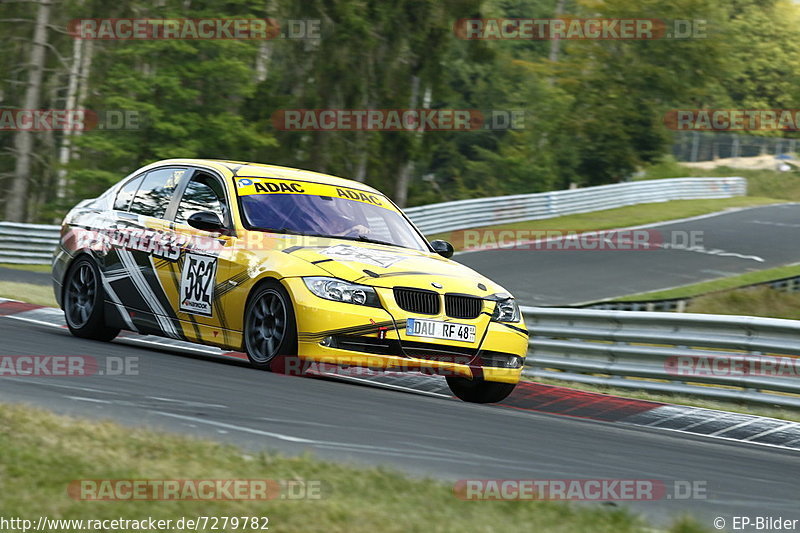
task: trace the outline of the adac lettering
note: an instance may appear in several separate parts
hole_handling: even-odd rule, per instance
[[[256,192],[269,193],[287,192],[290,193],[304,193],[305,191],[303,187],[298,183],[277,183],[267,182],[265,183],[258,182],[254,183]]]
[[[339,197],[343,198],[347,198],[361,201],[381,206],[382,204],[376,195],[368,194],[363,192],[347,189],[337,188],[336,190]]]

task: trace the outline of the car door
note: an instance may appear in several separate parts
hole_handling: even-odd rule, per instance
[[[201,342],[225,346],[230,344],[231,337],[226,316],[226,285],[224,281],[231,271],[232,243],[233,236],[230,204],[222,178],[209,171],[195,168],[182,184],[171,220],[170,229],[180,249],[180,255],[176,261],[160,261],[156,263],[156,270],[172,308],[179,320],[186,336]],[[220,232],[203,231],[192,227],[188,224],[189,216],[200,211],[214,212],[224,224],[224,230]]]
[[[102,267],[106,291],[111,299],[124,307],[125,319],[128,327],[142,332],[159,334],[175,338],[184,338],[179,322],[162,287],[155,266],[161,261],[177,261],[179,251],[172,242],[169,225],[165,218],[174,208],[178,187],[187,171],[186,167],[169,166],[153,169],[131,180],[121,187],[115,200],[113,227],[109,228],[110,249],[103,261]]]

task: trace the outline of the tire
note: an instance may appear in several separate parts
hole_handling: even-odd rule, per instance
[[[109,341],[115,338],[119,333],[120,329],[107,326],[105,321],[104,310],[105,295],[98,268],[94,261],[87,257],[80,257],[71,264],[65,277],[62,302],[67,325],[71,333],[77,337],[102,341]]]
[[[287,356],[295,356],[297,351],[297,335],[295,314],[290,296],[283,286],[278,281],[270,279],[259,285],[251,295],[246,308],[244,324],[244,348],[250,363],[257,368],[270,371],[280,371]]]
[[[466,378],[458,377],[447,377],[446,379],[451,392],[458,398],[466,402],[475,403],[491,403],[500,402],[510,395],[517,384],[488,381],[476,379],[471,380]]]

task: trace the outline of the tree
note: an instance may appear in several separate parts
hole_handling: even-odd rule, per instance
[[[5,208],[5,218],[10,221],[21,222],[25,220],[29,181],[31,176],[34,145],[33,135],[29,130],[21,129],[16,132],[14,141],[15,163],[12,186],[7,198]],[[46,52],[51,6],[51,0],[39,0],[36,18],[28,63],[28,77],[25,91],[23,109],[30,110],[38,110],[41,95],[43,75],[46,57]]]

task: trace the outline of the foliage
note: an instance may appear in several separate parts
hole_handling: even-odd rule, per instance
[[[74,151],[65,166],[58,162],[63,132],[35,133],[29,198],[13,198],[5,192],[0,202],[24,202],[29,221],[53,221],[78,200],[93,196],[139,166],[166,157],[202,157],[261,161],[327,172],[366,181],[401,200],[407,189],[409,205],[470,197],[539,191],[628,180],[642,167],[659,164],[666,153],[671,134],[662,121],[666,111],[679,108],[794,108],[798,106],[799,6],[784,0],[738,0],[725,4],[710,0],[400,0],[388,3],[377,0],[227,0],[165,0],[155,3],[139,0],[55,0],[50,22],[41,108],[64,109],[66,104],[75,41],[65,28],[75,18],[274,18],[283,23],[298,19],[319,21],[319,38],[256,40],[86,40],[81,56],[91,59],[80,106],[102,113],[115,110],[140,113],[140,127],[123,131],[96,129],[72,137]],[[457,19],[485,17],[550,18],[560,5],[565,17],[610,17],[705,21],[697,38],[637,40],[463,40],[453,30]],[[493,112],[518,112],[524,117],[518,128],[415,132],[281,131],[271,121],[276,112],[288,109],[393,109],[429,106],[433,109],[472,109],[490,118]],[[0,3],[0,110],[22,107],[38,1]],[[16,155],[13,133],[0,134],[0,190],[9,191]],[[57,175],[67,170],[67,194],[57,200]]]

